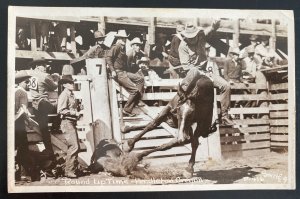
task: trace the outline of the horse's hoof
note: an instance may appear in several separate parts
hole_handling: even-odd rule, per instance
[[[193,172],[190,172],[186,170],[183,171],[183,176],[185,179],[189,179],[193,177]]]
[[[121,127],[121,133],[126,134],[126,133],[130,132],[130,127],[125,125]]]
[[[122,147],[124,152],[130,152],[133,148],[134,147],[133,142],[130,138],[129,140],[127,140],[124,142],[123,143]]]

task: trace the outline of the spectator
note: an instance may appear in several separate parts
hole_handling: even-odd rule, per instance
[[[128,91],[130,95],[125,105],[123,110],[123,114],[127,116],[133,117],[136,115],[132,113],[133,109],[139,102],[143,93],[144,85],[144,79],[140,75],[131,73],[126,71],[127,62],[126,49],[125,51],[126,40],[128,37],[125,30],[119,30],[115,36],[116,40],[116,44],[114,44],[108,52],[106,59],[112,74],[112,77],[116,79],[116,81]]]
[[[242,67],[241,63],[239,59],[239,55],[240,51],[238,47],[234,48],[230,48],[229,53],[229,59],[227,59],[224,65],[224,70],[223,74],[225,79],[226,80],[231,84],[238,83],[242,82]]]
[[[16,74],[15,79],[16,86],[15,91],[15,150],[17,150],[16,161],[17,167],[18,165],[18,169],[16,172],[16,180],[21,180],[22,175],[21,174],[21,167],[23,167],[24,168],[26,173],[31,175],[30,169],[30,165],[28,156],[29,156],[28,142],[27,138],[27,134],[25,126],[25,122],[28,112],[29,112],[27,108],[28,106],[28,98],[27,94],[29,79],[31,76],[24,72],[20,72]],[[35,181],[34,175],[33,177],[32,175],[30,180]]]
[[[76,128],[76,124],[77,120],[80,115],[80,112],[78,112],[78,106],[75,99],[73,92],[74,88],[74,82],[71,75],[64,75],[60,81],[59,79],[59,83],[64,87],[64,89],[58,98],[57,112],[61,119],[61,129],[62,131],[68,146],[66,158],[65,172],[65,176],[69,178],[78,178],[76,173],[77,169],[77,161],[79,148],[78,137]]]
[[[278,60],[282,59],[277,55],[275,51],[270,48],[269,43],[269,38],[268,36],[264,36],[262,37],[261,38],[261,44],[257,45],[255,48],[255,55],[256,57],[259,61],[263,68],[268,68],[273,67],[273,66],[278,64]]]
[[[98,30],[94,32],[94,37],[96,42],[94,46],[89,49],[89,50],[81,57],[85,59],[90,58],[104,58],[105,56],[105,52],[108,48],[108,47],[104,45],[104,40],[106,36],[101,30]]]
[[[180,34],[183,30],[184,32],[184,25],[180,24],[178,24],[176,28],[176,34],[174,34],[174,35],[171,42],[171,46],[168,59],[169,59],[170,64],[169,65],[169,70],[171,79],[175,79],[179,78],[179,76],[177,72],[172,68],[178,66],[181,64],[180,62],[178,49],[180,44],[183,39],[181,34]]]
[[[135,73],[139,70],[138,64],[138,60],[139,60],[144,56],[144,52],[141,51],[141,45],[143,44],[140,38],[136,37],[131,41],[131,45],[132,49],[128,51],[127,56],[128,56],[127,67],[126,71],[128,72]]]
[[[54,107],[49,101],[48,96],[48,91],[53,91],[57,89],[57,83],[52,78],[50,74],[46,73],[47,61],[43,58],[33,59],[33,61],[27,65],[34,70],[28,70],[22,71],[31,76],[29,85],[29,89],[32,97],[33,98],[32,105],[34,109],[34,113],[37,119],[38,124],[39,124],[42,135],[43,141],[45,146],[45,150],[49,155],[54,157],[54,153],[52,148],[50,132],[48,130],[48,114],[55,112]]]
[[[256,49],[254,48],[258,45],[257,40],[258,39],[257,35],[251,35],[249,39],[250,41],[250,45],[249,45],[242,50],[240,56],[241,54],[241,58],[249,57],[248,56],[249,50]]]

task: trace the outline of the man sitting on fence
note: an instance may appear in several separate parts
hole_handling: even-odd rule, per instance
[[[126,103],[123,110],[123,114],[132,117],[136,116],[132,112],[134,107],[136,106],[141,98],[143,92],[144,86],[144,78],[137,74],[130,73],[125,71],[127,64],[127,59],[125,47],[126,41],[128,37],[125,30],[119,30],[115,37],[117,39],[116,44],[112,46],[108,53],[106,58],[107,64],[111,71],[112,77],[117,80],[119,84],[125,88],[130,94]]]
[[[82,57],[86,59],[89,58],[104,58],[105,56],[105,50],[109,49],[103,43],[106,36],[101,30],[98,30],[94,32],[94,37],[96,42],[95,46],[91,47]]]

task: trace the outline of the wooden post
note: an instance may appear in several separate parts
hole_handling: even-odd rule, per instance
[[[31,51],[37,51],[37,46],[36,35],[36,31],[35,22],[33,21],[30,22],[31,38]]]
[[[237,19],[233,21],[234,25],[233,23],[234,30],[233,35],[233,46],[231,47],[239,47],[239,31],[240,33],[239,28],[239,19]]]
[[[71,44],[71,49],[73,54],[76,55],[76,48],[75,33],[75,25],[73,24],[71,24],[70,29]]]
[[[106,27],[106,18],[104,17],[100,17],[100,21],[98,23],[98,30],[103,31],[101,32],[105,33]]]
[[[150,20],[150,24],[148,28],[149,41],[149,45],[154,44],[155,44],[155,29],[156,21],[156,17],[152,17]]]
[[[93,122],[94,124],[93,130],[94,134],[94,141],[96,147],[100,140],[105,139],[112,139],[112,128],[111,115],[108,88],[106,65],[105,59],[86,59],[87,70],[87,74],[93,77],[92,79],[91,94]]]
[[[208,158],[211,159],[215,160],[219,160],[222,158],[221,147],[220,135],[219,128],[219,124],[217,127],[217,131],[209,136],[207,139],[208,149]],[[213,116],[213,123],[218,117],[217,108],[217,104],[216,95],[217,97],[216,89],[214,89],[214,93],[215,97],[214,99]]]
[[[275,51],[276,49],[276,20],[274,19],[272,19],[272,23],[271,26],[272,24],[271,36],[269,41],[270,45],[270,48]]]

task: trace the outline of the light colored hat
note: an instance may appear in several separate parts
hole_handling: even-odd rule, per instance
[[[94,32],[94,38],[96,39],[100,38],[104,38],[107,36],[100,30],[98,30]]]
[[[137,44],[142,45],[143,44],[141,40],[139,39],[141,38],[135,37],[131,42],[131,47],[133,44]]]
[[[71,65],[67,64],[65,64],[62,69],[62,75],[74,75],[74,69]]]
[[[253,46],[249,46],[248,48],[247,46],[247,53],[255,53],[255,48]]]
[[[188,38],[192,38],[196,36],[200,30],[201,29],[199,29],[192,23],[190,22],[186,24],[186,26],[185,30],[181,32],[184,36]]]
[[[15,83],[18,84],[30,78],[32,76],[25,71],[20,71],[16,73],[15,78]]]
[[[141,62],[145,62],[149,64],[150,61],[148,57],[142,57],[139,61],[138,59],[138,64],[143,63]]]
[[[118,38],[118,37],[121,38],[128,38],[128,35],[127,35],[125,30],[118,30],[117,34],[114,36]]]
[[[235,48],[230,48],[229,53],[230,53],[234,54],[239,55],[240,51],[238,47],[233,47]]]

